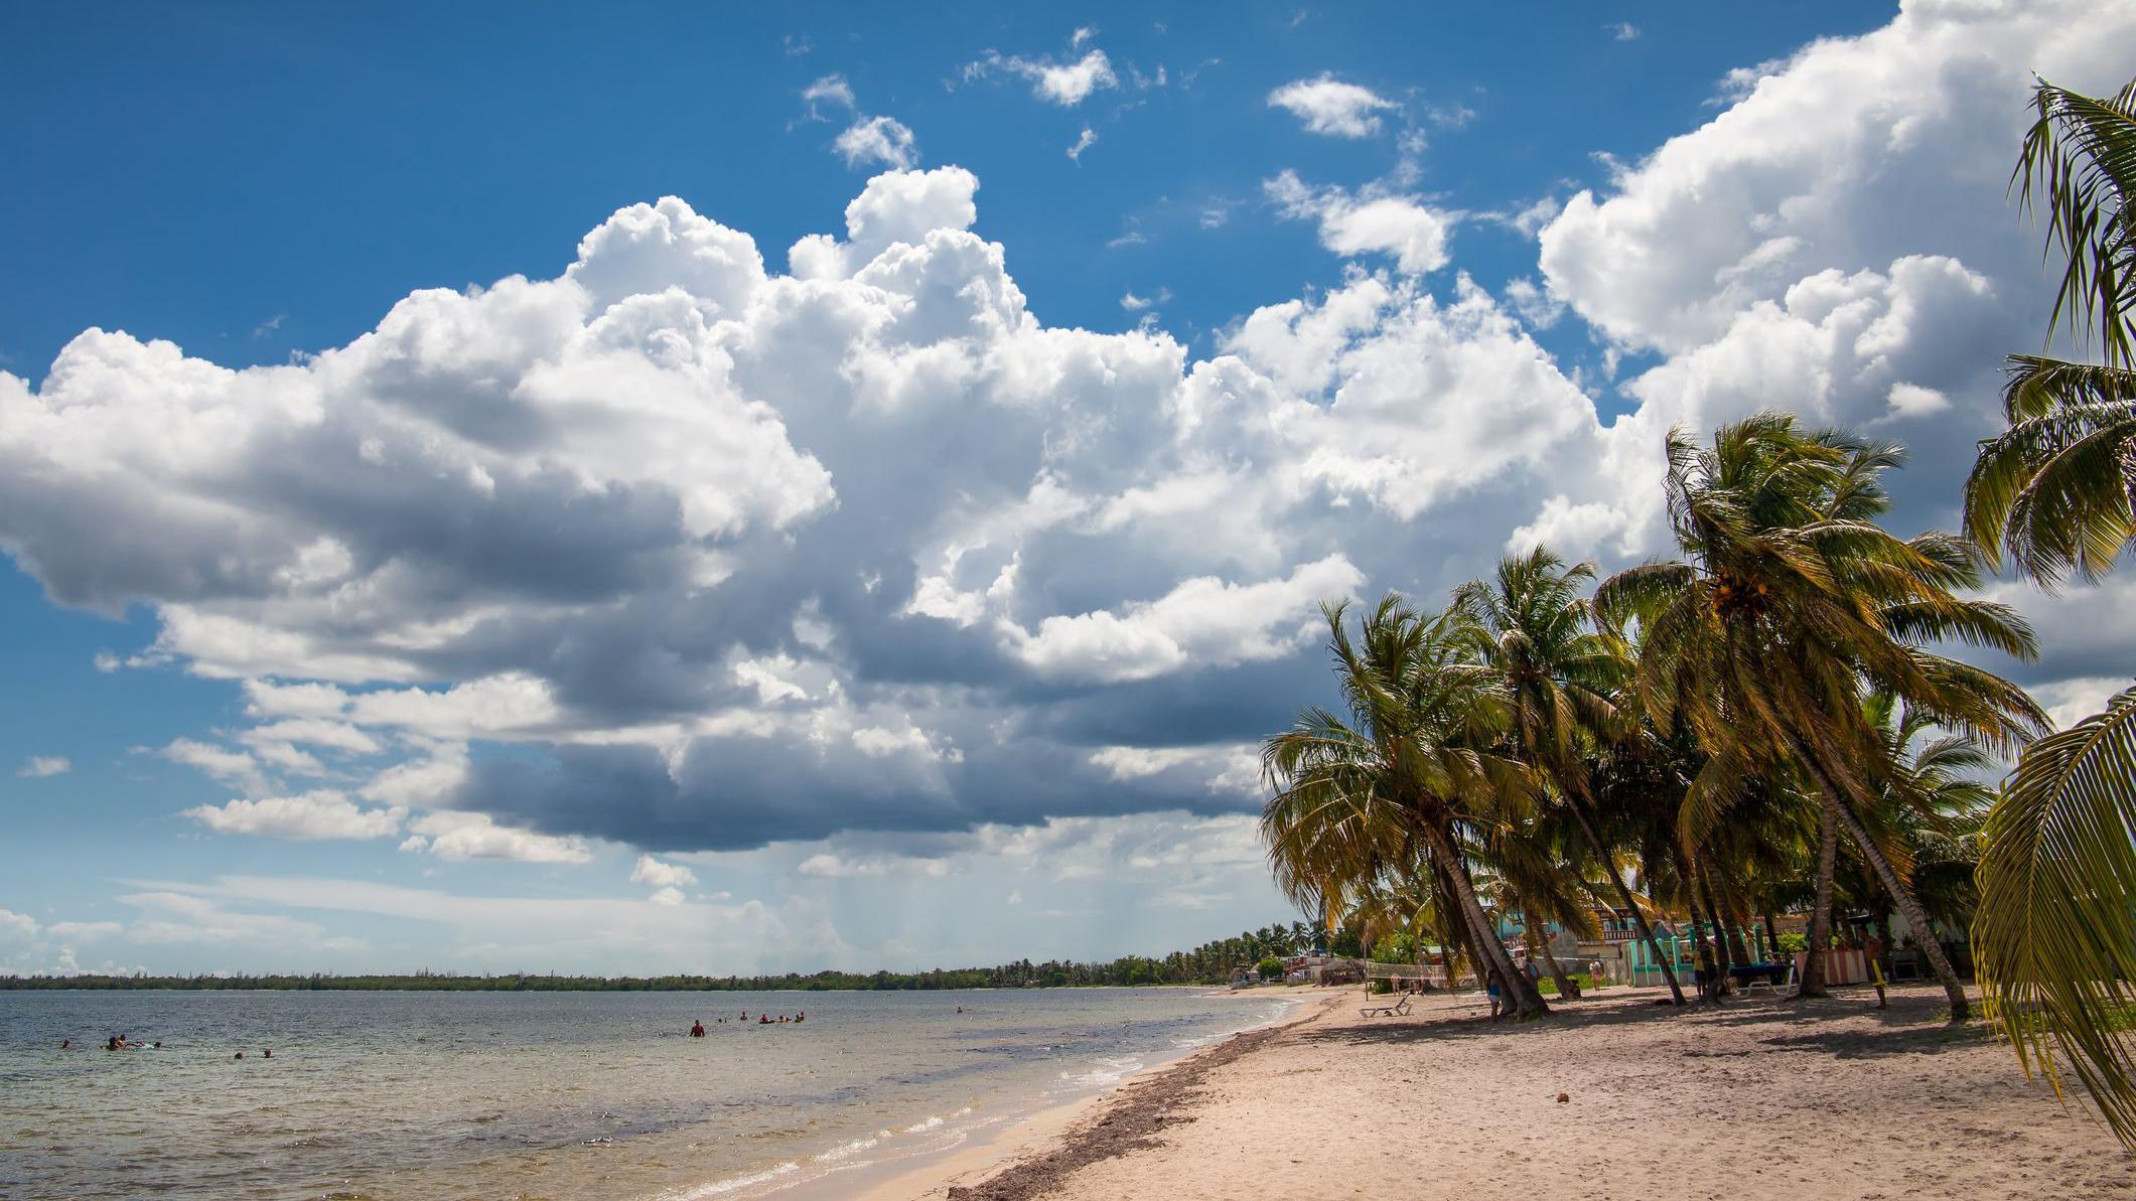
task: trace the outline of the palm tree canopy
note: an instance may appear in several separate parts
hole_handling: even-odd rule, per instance
[[[1431,810],[1472,825],[1492,821],[1492,805],[1521,803],[1533,795],[1532,776],[1497,750],[1508,717],[1503,695],[1492,674],[1467,660],[1457,621],[1450,612],[1426,616],[1390,593],[1364,619],[1357,637],[1348,629],[1346,603],[1323,608],[1348,717],[1310,707],[1285,731],[1263,742],[1263,772],[1273,791],[1260,824],[1279,886],[1300,905],[1332,915],[1344,911],[1392,873],[1399,876],[1421,853],[1414,834],[1421,814]]]
[[[2006,550],[2021,570],[2050,588],[2071,572],[2089,582],[2113,567],[2136,533],[2136,213],[2127,202],[2136,183],[2136,81],[2110,97],[2089,97],[2041,81],[2034,96],[2037,115],[2012,176],[2025,206],[2045,217],[2048,253],[2066,260],[2047,335],[2064,328],[2078,348],[2096,347],[2099,363],[2069,362],[2041,355],[2013,356],[2005,400],[2009,429],[1983,444],[1965,493],[1967,535],[1992,557]],[[2059,1049],[2123,1142],[2136,1148],[2136,1051],[2127,1036],[2136,963],[2136,688],[2115,696],[2104,711],[2028,747],[1989,815],[1977,880],[1980,900],[1973,931],[1976,961],[1987,1008],[2013,1042],[2022,1065],[2059,1082],[2050,1048]]]
[[[2136,185],[2136,81],[2112,97],[2091,97],[2042,82],[2035,91],[2036,116],[2012,178],[2023,206],[2045,218],[2048,255],[2061,254],[2066,264],[2049,325],[2049,339],[2061,328],[2079,349],[2097,348],[2102,362],[2072,362],[2043,354],[2011,356],[2004,402],[2010,428],[1984,443],[1964,491],[1967,535],[1996,563],[2005,551],[2026,574],[2050,586],[2072,573],[2089,582],[2110,568],[2136,535],[2136,299],[2136,211],[2127,202]]]
[[[1980,905],[1973,936],[1987,1010],[2011,1039],[2028,1073],[2036,1069],[2057,1080],[2057,1067],[2048,1047],[2058,1047],[2122,1140],[2136,1146],[2136,1060],[2127,1027],[2136,1002],[2136,815],[2136,687],[2114,696],[2105,711],[2031,745],[1990,815],[1978,878]]]
[[[2033,634],[2008,607],[1958,596],[1981,581],[1977,561],[1956,539],[1936,533],[1904,540],[1875,524],[1890,504],[1879,477],[1902,459],[1896,448],[1831,431],[1802,429],[1791,416],[1767,413],[1718,429],[1709,448],[1674,430],[1667,441],[1670,518],[1685,561],[1632,568],[1602,583],[1594,603],[1614,629],[1635,625],[1642,643],[1635,689],[1651,723],[1662,729],[1683,721],[1709,756],[1704,785],[1718,800],[1751,774],[1784,772],[1806,737],[1823,747],[1838,766],[1868,762],[1878,746],[1858,707],[1865,690],[1887,691],[1932,721],[2001,748],[2014,747],[2044,724],[2044,716],[2022,691],[1984,671],[1926,652],[1923,643],[1950,638],[2024,657],[2034,653]]]

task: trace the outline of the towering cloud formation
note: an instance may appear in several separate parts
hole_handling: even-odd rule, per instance
[[[1920,469],[1900,475],[1904,522],[1951,524],[1962,468],[1993,421],[2000,353],[2039,346],[2052,287],[2041,269],[2037,231],[2026,228],[2006,195],[2034,72],[2078,89],[2113,90],[2127,81],[2136,34],[2136,8],[2126,5],[1910,0],[1889,26],[1860,37],[1816,41],[1788,59],[1732,73],[1724,112],[1621,172],[1607,194],[1579,193],[1541,233],[1540,263],[1550,292],[1624,351],[1657,353],[1663,361],[1624,386],[1639,408],[1597,448],[1605,472],[1583,486],[1599,507],[1579,510],[1571,493],[1550,502],[1533,532],[1544,535],[1627,533],[1654,520],[1651,446],[1672,423],[1701,429],[1776,404],[1909,443]]]
[[[1741,79],[1726,110],[1593,193],[1578,194],[1541,233],[1541,287],[1523,282],[1520,311],[1581,317],[1639,369],[1615,385],[1630,411],[1608,422],[1498,301],[1445,263],[1444,218],[1415,201],[1280,182],[1272,192],[1343,255],[1389,254],[1398,270],[1349,269],[1336,289],[1252,310],[1204,361],[1156,328],[1109,335],[1041,324],[978,222],[978,179],[960,167],[878,174],[845,209],[843,232],[803,237],[772,270],[753,240],[674,198],[623,209],[591,233],[560,277],[409,295],[363,337],[293,365],[231,370],[122,332],[85,331],[36,383],[0,372],[0,542],[59,602],[107,611],[151,605],[160,633],[136,661],[244,681],[250,728],[166,751],[227,781],[237,801],[194,811],[207,827],[305,837],[400,837],[411,853],[574,862],[600,837],[652,851],[750,847],[769,840],[957,830],[1156,809],[1237,810],[1256,803],[1247,745],[1327,686],[1314,631],[1318,601],[1400,587],[1430,596],[1528,540],[1620,561],[1657,549],[1660,435],[1783,404],[1914,445],[1901,524],[1947,520],[1970,442],[1989,422],[1997,351],[2036,341],[2043,289],[2034,242],[2001,199],[2031,67],[2074,87],[2112,87],[2136,44],[2128,7],[1913,3],[1889,30],[1814,46]]]
[[[1196,364],[1164,333],[1103,334],[1042,326],[1027,310],[1000,248],[975,234],[977,178],[948,168],[878,175],[847,208],[844,235],[803,238],[773,274],[752,239],[671,198],[622,210],[589,234],[561,277],[410,295],[365,336],[295,365],[232,371],[128,334],[91,330],[67,345],[39,387],[0,374],[0,538],[58,601],[105,610],[154,605],[161,632],[145,659],[246,682],[252,725],[223,746],[188,741],[185,754],[244,795],[191,814],[214,830],[293,837],[404,837],[409,851],[569,862],[590,834],[661,848],[733,847],[850,829],[942,829],[1055,815],[1252,804],[1229,747],[1278,721],[1320,674],[1307,655],[1317,603],[1408,579],[1410,552],[1436,537],[1419,519],[1593,423],[1586,399],[1473,287],[1446,305],[1412,284],[1363,274],[1319,302],[1278,305],[1251,316],[1222,356]],[[1168,770],[1125,774],[1097,751],[1153,738],[1184,748]],[[520,745],[507,755],[470,754],[469,743]]]

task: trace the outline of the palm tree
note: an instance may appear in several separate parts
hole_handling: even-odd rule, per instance
[[[1552,923],[1582,939],[1601,937],[1593,906],[1603,894],[1602,886],[1592,883],[1580,854],[1587,846],[1560,808],[1537,809],[1498,827],[1489,842],[1480,849],[1479,893],[1499,913],[1519,920],[1522,938],[1531,962],[1540,960],[1551,974],[1562,998],[1570,999],[1575,993],[1569,977],[1550,946],[1547,925]]]
[[[1360,639],[1354,641],[1346,624],[1346,604],[1324,607],[1339,681],[1351,715],[1346,719],[1316,706],[1302,712],[1292,728],[1263,742],[1263,770],[1275,793],[1263,812],[1262,829],[1279,885],[1300,905],[1312,909],[1345,892],[1356,896],[1388,870],[1421,854],[1446,890],[1481,969],[1498,977],[1515,1016],[1547,1013],[1539,991],[1514,964],[1477,897],[1463,841],[1496,822],[1499,807],[1519,805],[1534,793],[1533,775],[1499,749],[1507,725],[1506,705],[1489,671],[1465,660],[1452,615],[1422,615],[1391,593],[1362,622]]]
[[[1977,832],[1995,791],[1982,781],[1998,762],[1988,748],[1964,736],[1939,733],[1926,717],[1905,707],[1888,694],[1874,694],[1865,701],[1863,713],[1885,747],[1871,779],[1876,803],[1861,812],[1864,826],[1907,881],[1931,922],[1963,928],[1972,918],[1976,893],[1971,884],[1977,859]],[[1883,946],[1887,971],[1893,942],[1890,916],[1895,902],[1867,863],[1851,855],[1841,870],[1840,890],[1852,908],[1868,912]],[[1934,938],[1934,929],[1913,929],[1916,940]]]
[[[1983,444],[1965,491],[1967,532],[1992,559],[2006,550],[2021,572],[2051,588],[2071,572],[2088,581],[2109,571],[2136,535],[2136,230],[2136,81],[2111,97],[2089,97],[2041,82],[2034,93],[2037,119],[2025,138],[2013,180],[2025,206],[2046,216],[2048,250],[2066,263],[2048,330],[2064,328],[2078,352],[2096,347],[2099,362],[2013,355],[2005,400],[2010,428]],[[2011,1040],[2028,1075],[2036,1067],[2060,1088],[2052,1047],[2061,1050],[2117,1135],[2136,1148],[2136,1055],[2124,1037],[2136,968],[2136,847],[2136,687],[2112,697],[2103,711],[2031,746],[2022,757],[1987,820],[1973,939],[1984,1001]]]
[[[1684,996],[1643,912],[1636,903],[1596,825],[1592,781],[1582,754],[1583,746],[1639,734],[1638,726],[1624,722],[1613,699],[1631,670],[1621,642],[1593,628],[1591,606],[1581,594],[1595,574],[1592,564],[1571,565],[1539,546],[1526,555],[1503,558],[1493,581],[1473,580],[1455,589],[1454,608],[1464,619],[1480,659],[1498,671],[1511,707],[1513,752],[1533,765],[1555,788],[1615,894],[1612,903],[1629,912],[1641,937],[1659,964],[1676,1005],[1685,1004]]]
[[[1966,531],[1992,557],[2006,549],[2024,573],[2050,585],[2072,571],[2090,581],[2109,569],[2136,533],[2136,291],[2136,211],[2126,204],[2136,185],[2136,81],[2111,98],[2086,97],[2042,82],[2034,93],[2038,118],[2026,137],[2014,179],[2025,207],[2045,206],[2049,253],[2059,252],[2067,263],[2049,330],[2065,327],[2077,346],[2096,344],[2103,361],[2091,364],[2038,355],[2012,355],[2004,400],[2010,428],[1983,444],[1965,491]]]
[[[2024,692],[1989,672],[1926,652],[1920,644],[1950,636],[2025,657],[2035,653],[2030,629],[2005,607],[1956,595],[1979,584],[1977,560],[1958,540],[1936,533],[1902,540],[1875,524],[1889,504],[1879,477],[1902,459],[1899,450],[1830,431],[1803,431],[1789,415],[1761,414],[1718,430],[1709,450],[1673,430],[1667,441],[1669,505],[1675,536],[1687,562],[1653,563],[1623,571],[1601,586],[1596,603],[1640,624],[1645,638],[1635,688],[1657,727],[1681,720],[1708,757],[1684,796],[1684,828],[1714,828],[1743,794],[1745,780],[1805,771],[1828,819],[1847,835],[1915,929],[1930,929],[1915,897],[1859,816],[1875,802],[1870,780],[1883,749],[1860,708],[1866,692],[1886,689],[1943,726],[2005,748],[2019,743],[2045,720]],[[1969,1013],[1963,986],[1934,940],[1923,946],[1960,1022]]]

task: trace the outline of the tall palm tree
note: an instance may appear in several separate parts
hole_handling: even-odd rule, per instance
[[[1480,659],[1499,672],[1510,705],[1512,749],[1552,783],[1615,894],[1610,902],[1628,912],[1662,972],[1676,1004],[1685,1004],[1683,992],[1646,919],[1616,867],[1595,820],[1593,787],[1583,747],[1641,733],[1638,724],[1625,722],[1613,699],[1631,671],[1622,642],[1594,628],[1590,604],[1582,594],[1595,575],[1591,563],[1569,566],[1547,548],[1537,547],[1525,555],[1503,558],[1492,581],[1473,580],[1455,589],[1453,607],[1465,622]]]
[[[2013,180],[2025,207],[2046,217],[2048,251],[2066,263],[2048,330],[2063,329],[2078,352],[2097,350],[2098,362],[2014,355],[2004,399],[2010,428],[1984,443],[1965,490],[1967,532],[1991,558],[2006,550],[2021,571],[2049,588],[2071,573],[2089,581],[2111,569],[2136,536],[2136,207],[2136,81],[2110,97],[2090,97],[2041,82],[2034,93],[2037,119],[2025,138]],[[1973,942],[1984,998],[2029,1073],[2037,1068],[2060,1087],[2051,1047],[2061,1050],[2119,1137],[2136,1148],[2136,1055],[2122,1031],[2136,993],[2136,858],[2136,687],[2111,697],[2103,711],[2035,744],[2023,755],[1987,820]]]
[[[1977,560],[1958,540],[1937,533],[1901,540],[1875,523],[1890,504],[1879,477],[1902,459],[1895,447],[1798,427],[1790,415],[1761,414],[1717,430],[1710,449],[1673,430],[1667,441],[1669,506],[1674,533],[1686,562],[1648,564],[1619,573],[1599,589],[1596,602],[1639,622],[1645,634],[1636,688],[1656,725],[1682,720],[1709,758],[1685,796],[1685,828],[1712,827],[1742,795],[1744,780],[1802,769],[1813,783],[1827,818],[1846,834],[1915,928],[1930,929],[1916,898],[1861,822],[1874,800],[1869,770],[1877,765],[1882,746],[1862,714],[1862,696],[1875,689],[1890,691],[1940,724],[2004,747],[2018,744],[2045,720],[2023,691],[1983,670],[1932,654],[1921,644],[1951,637],[2026,657],[2034,653],[2033,635],[2008,608],[1956,595],[1979,584]],[[1958,1022],[1969,1013],[1963,986],[1938,944],[1923,944]]]
[[[1508,711],[1491,672],[1464,659],[1456,623],[1448,613],[1427,617],[1390,593],[1362,622],[1359,639],[1350,636],[1344,604],[1324,608],[1348,719],[1316,707],[1303,711],[1291,729],[1264,741],[1263,770],[1275,793],[1263,813],[1262,830],[1280,887],[1308,908],[1340,890],[1361,891],[1389,866],[1421,851],[1458,914],[1480,968],[1498,977],[1516,1017],[1547,1013],[1539,991],[1513,963],[1476,894],[1463,841],[1495,823],[1500,806],[1518,807],[1534,795],[1534,779],[1523,765],[1501,753]]]

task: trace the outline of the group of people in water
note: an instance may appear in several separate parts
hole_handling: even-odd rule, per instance
[[[805,1021],[805,1012],[798,1012],[791,1016],[760,1013],[755,1024],[780,1024],[799,1023]],[[688,1033],[690,1037],[701,1038],[706,1036],[706,1028],[701,1020],[695,1020]],[[742,1010],[738,1019],[732,1019],[739,1024],[749,1024],[748,1011]],[[714,1024],[728,1024],[730,1019],[723,1017],[717,1017]]]
[[[123,1034],[115,1034],[108,1037],[103,1047],[106,1051],[134,1051],[150,1049],[163,1049],[163,1043],[159,1040],[149,1042],[130,1040]],[[61,1041],[58,1050],[69,1051],[78,1049],[69,1037]],[[272,1048],[263,1048],[260,1054],[261,1058],[272,1059],[274,1054]],[[234,1053],[233,1059],[238,1060],[246,1059],[246,1053],[241,1050]]]
[[[161,1049],[163,1045],[160,1040],[152,1042],[146,1042],[130,1040],[123,1034],[115,1034],[108,1037],[103,1049],[109,1051],[155,1049]],[[59,1044],[59,1050],[66,1051],[77,1049],[69,1037]]]

